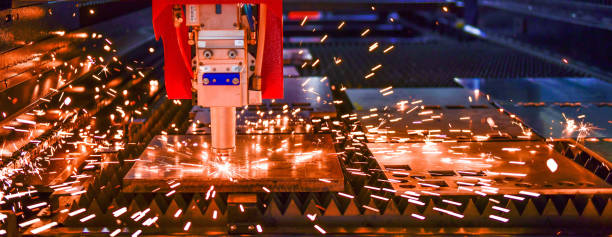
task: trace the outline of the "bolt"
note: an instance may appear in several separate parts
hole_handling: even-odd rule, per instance
[[[229,50],[228,53],[228,57],[232,59],[236,58],[237,54],[237,53],[236,51],[232,49],[233,50]]]
[[[213,56],[213,52],[210,50],[205,50],[203,54],[204,57],[208,59],[209,59]]]

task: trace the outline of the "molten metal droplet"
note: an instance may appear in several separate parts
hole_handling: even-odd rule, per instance
[[[558,168],[558,164],[556,162],[553,158],[549,158],[546,163],[547,166],[552,173],[556,172]]]

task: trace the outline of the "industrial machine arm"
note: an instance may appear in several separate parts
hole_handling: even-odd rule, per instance
[[[263,99],[283,98],[282,61],[282,0],[153,0],[153,22],[156,38],[163,38],[165,62],[165,83],[169,99],[192,99],[192,90],[196,92],[196,100],[198,105],[211,108],[211,123],[212,147],[218,154],[229,154],[235,147],[236,119],[236,108],[252,104],[260,104]]]

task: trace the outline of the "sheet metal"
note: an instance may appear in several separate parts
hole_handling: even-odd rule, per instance
[[[538,102],[581,102],[585,103],[594,102],[612,102],[612,84],[595,78],[522,78],[500,79],[466,78],[455,79],[458,83],[471,90],[479,89],[482,92],[490,94],[493,98],[501,103]]]
[[[592,141],[585,141],[584,146],[603,157],[608,160],[612,162],[612,139],[608,138],[609,139],[601,140],[596,142]]]
[[[518,194],[522,191],[526,191],[539,194],[561,194],[612,193],[612,186],[570,159],[555,151],[546,142],[530,141],[520,141],[516,142],[469,142],[447,143],[367,143],[368,147],[383,170],[398,195],[413,192],[424,194],[423,190],[445,195],[467,195],[488,194]]]
[[[523,120],[525,124],[532,128],[540,135],[547,138],[577,138],[580,133],[576,130],[571,131],[567,130],[568,126],[568,120],[573,120],[576,126],[584,125],[590,127],[585,137],[596,137],[601,138],[612,137],[612,107],[598,107],[594,106],[588,107],[566,107],[552,106],[536,107],[514,106],[503,106],[508,111],[515,114]]]
[[[430,88],[424,89],[402,88],[395,88],[382,92],[378,89],[355,89],[346,91],[357,110],[357,115],[367,132],[368,141],[375,142],[403,142],[413,140],[458,140],[521,139],[533,139],[528,128],[522,125],[519,120],[511,117],[489,104],[484,96],[462,88]],[[386,96],[382,94],[390,91],[394,92]]]
[[[556,138],[578,138],[578,132],[570,132],[566,131],[568,120],[574,120],[577,126],[581,123],[591,128],[586,136],[603,138],[604,137],[612,137],[612,110],[612,84],[595,78],[521,78],[502,80],[498,79],[462,78],[455,81],[472,90],[478,90],[489,95],[505,109],[515,114],[542,136]]]
[[[422,100],[422,104],[428,105],[430,104],[459,105],[464,106],[489,104],[485,97],[480,96],[476,97],[473,91],[462,88],[392,88],[393,93],[386,96],[381,93],[381,89],[368,88],[366,89],[347,89],[346,92],[350,99],[356,110],[366,110],[371,108],[394,104],[403,100],[415,101]],[[472,101],[469,100],[471,96]]]
[[[124,192],[150,192],[154,190],[170,191],[168,182],[172,180],[181,183],[175,189],[180,192],[206,192],[213,184],[217,192],[264,192],[264,187],[269,190],[279,192],[304,192],[341,191],[344,187],[344,180],[338,159],[336,155],[331,136],[327,134],[277,135],[237,135],[236,140],[236,151],[229,157],[217,157],[206,147],[210,145],[210,136],[204,135],[182,135],[156,136],[139,158],[124,178]]]
[[[527,140],[535,138],[528,128],[524,127],[518,120],[511,118],[504,113],[492,108],[470,109],[450,109],[446,108],[434,109],[425,109],[416,110],[408,114],[397,111],[385,112],[373,111],[375,112],[358,112],[359,118],[367,131],[366,135],[369,141],[374,142],[402,142],[414,140],[429,140],[433,141],[454,140],[478,140],[476,141],[499,139],[518,139]]]

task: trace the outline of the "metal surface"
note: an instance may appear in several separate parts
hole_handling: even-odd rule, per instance
[[[612,84],[595,78],[515,78],[503,80],[497,79],[467,78],[462,78],[455,80],[465,87],[472,90],[478,89],[484,93],[490,94],[492,98],[503,104],[525,102],[578,102],[587,103],[608,102],[612,102]]]
[[[357,116],[367,132],[366,136],[370,142],[403,142],[411,140],[478,140],[501,139],[532,139],[530,130],[524,127],[520,121],[512,117],[488,104],[486,96],[460,88],[431,88],[423,89],[401,88],[394,88],[386,91],[375,89],[353,89],[346,91],[357,110]],[[393,91],[393,94],[382,95]]]
[[[600,137],[598,138],[612,137],[612,123],[610,123],[612,116],[612,107],[598,107],[594,106],[588,107],[562,107],[556,106],[536,107],[514,106],[504,106],[505,109],[515,114],[523,120],[526,124],[543,137],[550,138],[567,138],[571,137],[576,138],[580,133],[576,130],[567,132],[568,120],[574,120],[577,126],[581,126],[581,123],[586,126],[590,127],[585,135],[588,137]]]
[[[582,123],[590,128],[586,136],[603,138],[612,136],[612,108],[609,104],[612,100],[612,84],[593,78],[523,78],[503,80],[490,80],[477,78],[475,79],[457,79],[456,81],[470,89],[478,89],[483,93],[489,94],[491,98],[510,112],[515,114],[542,136],[555,138],[578,137],[578,133],[566,131],[568,120],[574,120],[578,126]]]
[[[373,89],[348,89],[346,92],[350,99],[356,110],[367,110],[371,108],[393,105],[401,101],[413,101],[422,100],[421,104],[428,105],[436,104],[469,106],[472,105],[485,105],[489,103],[484,96],[476,97],[473,91],[471,91],[461,88],[392,88],[393,93],[389,95],[385,96],[377,89],[371,88]],[[470,97],[472,97],[472,102],[470,102]]]
[[[218,192],[264,192],[264,186],[267,190],[282,192],[303,192],[340,191],[344,189],[343,177],[330,135],[320,135],[307,134],[303,135],[237,135],[236,140],[237,144],[235,152],[229,157],[217,157],[209,150],[210,136],[186,135],[156,136],[139,158],[123,180],[124,184],[123,192],[150,192],[157,189],[169,191],[168,181],[173,180],[182,183],[175,189],[180,192],[203,192],[208,190],[212,184]],[[332,182],[320,182],[321,177]]]
[[[151,16],[151,9],[144,9],[137,12],[119,17],[110,21],[66,33],[63,37],[52,38],[10,51],[2,55],[2,59],[7,58],[21,62],[18,66],[4,64],[0,69],[0,91],[7,96],[0,99],[0,113],[4,111],[10,120],[12,115],[39,103],[41,98],[56,93],[58,89],[68,86],[75,79],[98,67],[97,63],[88,66],[89,59],[82,52],[84,46],[90,55],[105,56],[107,63],[101,63],[100,66],[108,65],[110,53],[106,52],[103,48],[104,39],[94,39],[88,38],[91,32],[104,32],[104,37],[114,42],[111,48],[117,51],[115,56],[125,56],[133,50],[153,41],[153,29],[148,20]],[[130,22],[130,26],[122,27],[115,27],[123,22]],[[5,117],[0,117],[1,121]]]
[[[595,152],[607,160],[612,162],[612,139],[605,139],[608,141],[598,141],[596,142],[592,141],[588,141],[584,143],[584,146],[591,150]]]
[[[4,53],[13,49],[25,46],[29,43],[38,41],[47,38],[57,36],[57,32],[76,30],[79,26],[79,12],[74,3],[68,2],[56,2],[52,4],[41,4],[21,7],[13,6],[14,8],[0,11],[2,33],[0,35],[0,53]],[[6,60],[16,60],[3,57],[0,61],[0,65],[4,66]]]
[[[367,131],[366,135],[369,141],[374,142],[382,142],[418,140],[429,140],[433,141],[452,140],[476,140],[480,141],[494,139],[533,139],[530,130],[522,126],[518,120],[514,119],[494,108],[450,109],[443,107],[439,109],[426,109],[418,109],[408,114],[397,111],[388,111],[358,112],[357,115]]]
[[[476,195],[476,191],[491,194],[518,194],[522,191],[543,194],[612,193],[612,186],[571,160],[550,148],[546,142],[489,142],[477,143],[473,142],[445,143],[369,143],[368,146],[399,196],[407,191],[417,192],[422,191],[429,191],[445,195]]]

